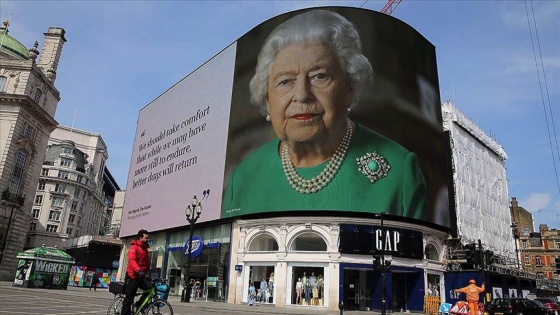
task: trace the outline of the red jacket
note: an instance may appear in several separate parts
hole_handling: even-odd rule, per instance
[[[128,263],[126,271],[129,277],[135,279],[139,278],[138,272],[142,272],[147,273],[149,270],[149,260],[148,245],[138,240],[131,241],[131,246],[128,252]]]

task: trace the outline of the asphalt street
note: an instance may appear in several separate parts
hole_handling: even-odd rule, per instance
[[[0,315],[9,314],[42,315],[77,315],[81,314],[100,315],[107,315],[107,309],[114,296],[105,289],[94,291],[84,288],[69,287],[65,290],[53,290],[13,287],[11,282],[3,281],[0,285]],[[277,307],[273,305],[259,305],[249,306],[245,304],[237,305],[220,302],[197,300],[190,303],[182,303],[178,296],[170,296],[168,300],[172,306],[175,315],[198,315],[215,314],[228,315],[257,313],[263,315],[294,314],[317,315],[341,315],[340,311],[330,311],[325,308],[295,306]],[[343,311],[344,315],[375,315],[380,313],[373,311]],[[406,314],[404,313],[390,313],[394,314]]]

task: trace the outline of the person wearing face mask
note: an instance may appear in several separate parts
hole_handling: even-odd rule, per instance
[[[146,291],[152,288],[152,283],[146,278],[146,274],[149,270],[149,255],[148,250],[149,234],[147,230],[142,229],[138,231],[137,239],[132,241],[130,248],[128,251],[128,264],[126,270],[124,291],[125,295],[122,306],[121,315],[132,315],[131,307],[135,296],[139,288]],[[144,295],[144,293],[139,301],[143,301],[148,293]]]

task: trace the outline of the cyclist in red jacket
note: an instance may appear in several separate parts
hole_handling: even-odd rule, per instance
[[[149,256],[148,249],[149,235],[148,231],[142,229],[138,231],[137,239],[131,242],[131,246],[128,252],[128,264],[126,270],[124,291],[125,289],[125,297],[123,301],[121,313],[123,315],[132,315],[131,306],[138,289],[139,288],[145,291],[152,288],[152,283],[144,277],[149,270]],[[143,295],[140,301],[144,300],[145,296]]]

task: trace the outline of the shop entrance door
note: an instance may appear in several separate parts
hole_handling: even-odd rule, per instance
[[[373,274],[372,270],[360,269],[344,269],[344,287],[343,292],[344,310],[357,310],[364,311],[368,310],[371,303],[371,285]]]
[[[422,274],[419,272],[398,272],[392,271],[392,311],[397,312],[403,311],[404,312],[421,310],[423,305],[423,297],[415,293],[414,289],[422,279]]]

